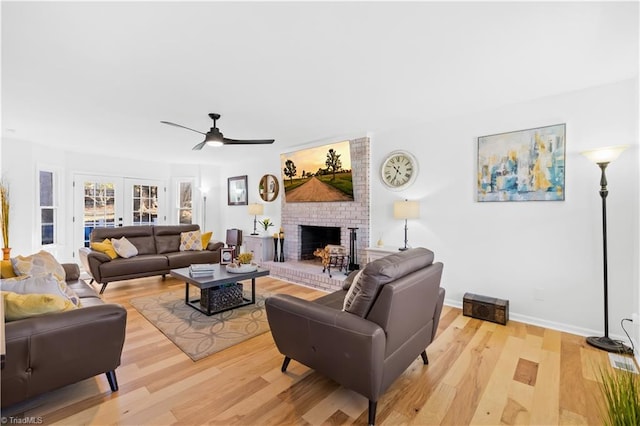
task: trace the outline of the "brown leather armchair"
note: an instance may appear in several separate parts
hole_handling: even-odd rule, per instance
[[[266,299],[266,309],[272,335],[279,350],[285,357],[282,367],[284,373],[291,359],[298,361],[369,399],[369,424],[374,425],[378,399],[418,356],[428,365],[426,349],[435,337],[446,291],[440,287],[443,263],[433,263],[434,253],[424,248],[415,248],[379,259],[366,265],[358,281],[360,289],[347,311],[342,310],[347,288],[310,302],[286,294],[277,294]]]

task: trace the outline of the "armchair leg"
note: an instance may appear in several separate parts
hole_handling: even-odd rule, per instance
[[[108,283],[103,283],[101,289],[99,293],[101,295],[103,294],[106,288]]]
[[[374,426],[375,422],[375,418],[377,409],[377,401],[373,401],[369,400],[368,417],[368,425],[370,426]]]
[[[285,373],[288,366],[291,360],[291,358],[285,356],[281,369],[281,372]]]
[[[426,350],[424,350],[421,354],[421,355],[424,365],[428,365],[428,358],[426,352]]]
[[[107,379],[110,386],[112,392],[115,392],[119,390],[115,371],[111,370],[106,372]]]

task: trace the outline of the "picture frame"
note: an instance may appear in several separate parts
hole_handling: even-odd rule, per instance
[[[228,178],[228,205],[248,205],[247,182],[247,175],[232,177]]]
[[[565,201],[565,167],[566,123],[478,137],[477,166],[477,202],[538,201]]]
[[[220,263],[221,265],[225,265],[229,264],[233,262],[235,250],[232,246],[228,248],[221,248],[220,251]]]

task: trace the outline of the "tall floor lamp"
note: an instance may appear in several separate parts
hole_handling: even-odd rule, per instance
[[[257,215],[262,215],[264,211],[264,207],[263,204],[255,203],[253,203],[248,205],[248,212],[250,215],[254,215],[254,226],[253,233],[250,235],[258,235],[257,230]]]
[[[606,167],[620,155],[628,146],[624,145],[622,146],[607,147],[583,152],[582,154],[599,166],[601,170],[600,189],[599,193],[602,200],[602,218],[603,240],[604,300],[604,336],[598,337],[595,336],[587,337],[587,343],[600,349],[610,352],[626,353],[630,352],[630,348],[620,342],[615,341],[609,338],[608,329],[608,276],[607,253],[607,231],[606,208],[606,198],[608,194],[606,177],[605,172]]]
[[[403,251],[408,249],[408,244],[407,233],[408,229],[407,222],[408,219],[417,219],[420,215],[419,202],[413,201],[403,200],[405,201],[398,201],[394,202],[394,209],[393,211],[395,219],[405,219],[404,234],[404,246],[398,250]]]

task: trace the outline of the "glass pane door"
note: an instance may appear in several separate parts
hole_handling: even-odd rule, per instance
[[[121,195],[122,179],[96,176],[78,176],[75,180],[77,199],[76,205],[80,207],[80,212],[76,211],[75,220],[79,227],[79,233],[82,244],[85,248],[89,246],[89,237],[92,230],[97,227],[108,227],[123,226],[123,221]]]
[[[165,198],[164,185],[162,181],[131,179],[126,178],[125,181],[125,191],[131,197],[125,201],[125,224],[130,225],[152,225],[165,223],[165,217],[164,213],[165,205]]]

